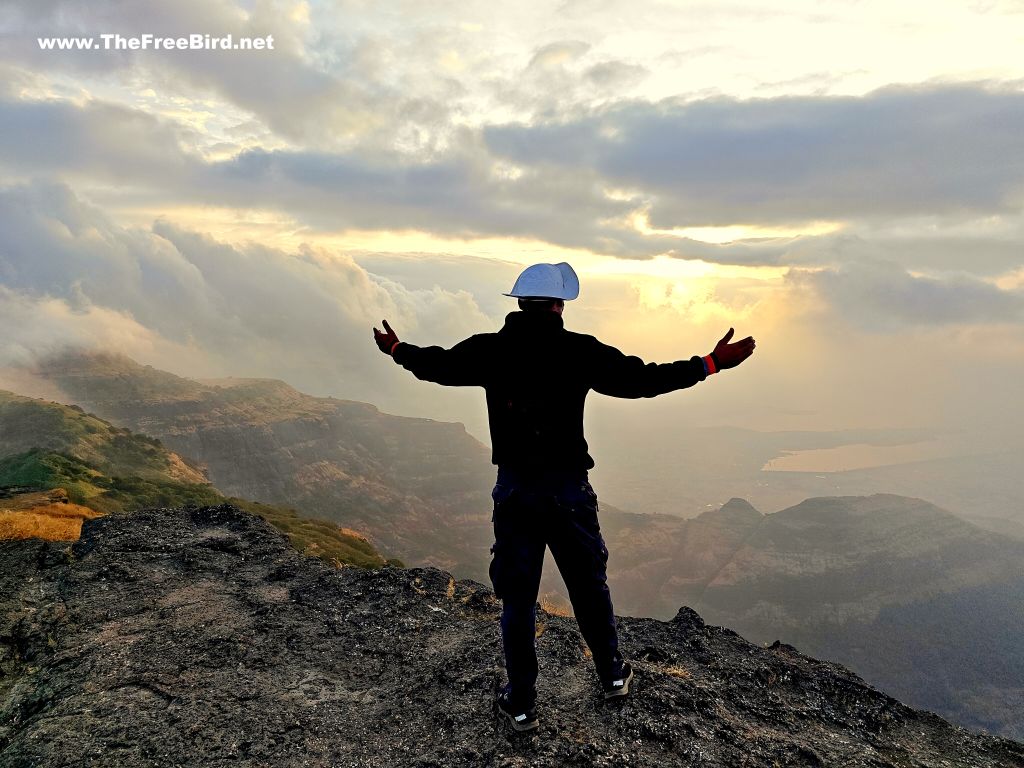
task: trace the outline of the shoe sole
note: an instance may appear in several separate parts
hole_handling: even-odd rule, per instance
[[[535,721],[523,723],[516,722],[513,716],[507,714],[506,717],[509,721],[513,729],[517,732],[527,732],[539,728],[539,721]]]
[[[630,691],[630,685],[634,678],[634,671],[631,667],[628,677],[624,679],[622,687],[611,691],[605,691],[603,697],[605,701],[611,700],[628,696]]]
[[[516,716],[504,710],[499,704],[495,703],[495,706],[499,715],[506,719],[513,729],[517,732],[524,732],[533,730],[539,727],[539,720],[527,721],[517,721]]]

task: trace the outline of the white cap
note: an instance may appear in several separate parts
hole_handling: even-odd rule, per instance
[[[556,264],[541,263],[528,266],[519,276],[510,292],[502,295],[520,298],[554,298],[566,300],[576,299],[579,294],[579,283],[577,275],[568,263],[563,262]]]

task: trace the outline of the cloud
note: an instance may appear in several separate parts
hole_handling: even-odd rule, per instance
[[[373,47],[389,44],[363,36],[355,38],[322,33],[297,3],[268,0],[243,4],[227,0],[182,0],[172,3],[145,0],[131,3],[103,0],[84,6],[71,0],[25,1],[7,4],[1,57],[13,64],[39,72],[100,78],[119,78],[150,87],[170,111],[176,99],[219,99],[218,113],[228,105],[255,117],[279,137],[310,147],[388,147],[409,138],[408,123],[419,123],[421,133],[429,123],[447,125],[448,103],[459,88],[451,79],[422,77],[412,89],[407,82],[389,82],[389,69],[359,66],[360,61],[374,60]],[[37,46],[36,37],[93,36],[115,32],[125,37],[151,34],[166,37],[186,37],[196,32],[213,37],[273,37],[273,49],[249,52],[226,52],[218,50],[167,50],[44,51]],[[353,66],[324,66],[326,62],[351,61]]]
[[[120,351],[136,357],[174,359],[180,365],[186,363],[191,354],[187,347],[169,342],[158,334],[135,321],[128,313],[87,304],[83,306],[80,301],[43,296],[30,296],[18,293],[0,284],[0,325],[5,331],[0,343],[0,366],[27,366],[43,357],[71,348],[95,348]]]
[[[862,261],[839,267],[812,271],[792,270],[788,277],[792,285],[812,291],[840,321],[870,331],[891,331],[906,327],[951,326],[960,327],[1000,323],[1024,323],[1024,289],[1005,289],[963,273],[938,277],[912,274],[902,267],[886,261]]]
[[[969,273],[974,277],[990,279],[998,278],[1024,265],[1024,231],[969,235],[960,232],[936,233],[937,227],[924,225],[918,230],[904,231],[898,234],[862,227],[854,231],[793,240],[786,249],[782,260],[786,264],[797,266],[817,265],[834,267],[861,262],[891,262],[911,271],[947,274],[959,271]]]
[[[1018,87],[942,86],[885,88],[862,97],[785,97],[759,100],[709,99],[694,102],[620,103],[576,117],[543,124],[490,126],[483,129],[486,146],[497,156],[527,168],[556,167],[568,174],[586,168],[610,186],[633,189],[650,201],[650,222],[657,228],[745,223],[768,224],[815,220],[888,219],[929,214],[954,216],[1018,212],[1024,185],[1024,95]]]
[[[92,100],[80,105],[65,101],[0,101],[0,165],[17,178],[61,178],[135,205],[209,205],[284,212],[314,231],[413,229],[451,237],[504,236],[537,239],[557,245],[634,258],[672,251],[683,257],[740,263],[775,263],[787,246],[781,242],[753,242],[718,247],[669,235],[645,235],[626,222],[636,203],[606,196],[600,177],[584,170],[570,174],[549,168],[528,169],[520,176],[503,175],[472,132],[465,128],[463,141],[443,156],[413,160],[404,157],[306,150],[246,150],[224,160],[210,161],[189,148],[193,142],[190,129],[140,111]]]
[[[989,221],[1017,222],[1001,235],[1003,246],[981,245],[991,263],[1010,260],[1024,232],[1019,203],[1024,199],[1024,94],[1006,89],[939,86],[919,89],[892,89],[859,98],[790,98],[747,102],[718,99],[685,104],[616,104],[568,122],[459,128],[446,151],[413,157],[403,153],[250,148],[218,160],[198,152],[197,130],[169,119],[93,99],[85,101],[0,99],[0,164],[17,179],[39,175],[66,179],[86,188],[130,190],[134,205],[207,205],[284,212],[312,231],[416,229],[444,237],[518,237],[627,258],[646,258],[659,254],[731,264],[827,263],[858,232],[878,232],[898,249],[898,237],[885,232],[905,225],[906,240],[937,240],[935,254],[952,252],[933,231],[965,221],[959,239],[984,241]],[[753,238],[726,244],[712,244],[670,233],[637,229],[636,216],[646,212],[656,229],[688,225],[794,225],[819,218],[846,225],[839,236]]]
[[[459,237],[499,235],[542,239],[553,243],[642,256],[662,250],[638,232],[601,222],[626,216],[631,205],[605,197],[592,174],[531,173],[525,178],[508,178],[496,173],[491,159],[481,150],[474,134],[467,130],[459,147],[440,157],[413,160],[400,156],[383,157],[358,153],[253,149],[213,163],[188,150],[186,132],[179,127],[141,112],[95,101],[79,106],[66,102],[0,101],[0,163],[26,179],[42,174],[102,185],[131,185],[139,191],[137,200],[157,204],[199,204],[284,211],[320,231],[355,229],[413,229]]]
[[[866,225],[939,216],[948,221],[996,216],[1019,220],[1024,191],[1024,94],[1017,90],[948,86],[916,89],[888,89],[860,98],[787,98],[746,102],[720,99],[680,105],[617,104],[575,121],[483,128],[479,138],[467,129],[456,150],[422,163],[372,162],[341,156],[282,152],[245,154],[213,171],[215,187],[240,174],[255,191],[269,193],[270,180],[289,183],[288,197],[311,216],[328,205],[335,222],[347,213],[370,226],[396,222],[445,234],[489,234],[530,237],[612,255],[641,258],[660,253],[732,263],[779,263],[791,244],[783,239],[714,246],[664,233],[641,233],[631,221],[637,212],[646,211],[654,228],[736,224],[773,225],[828,220]],[[512,164],[517,174],[498,174],[501,160]]]
[[[80,106],[68,101],[52,100],[0,100],[0,160],[8,169],[25,174],[70,174],[105,182],[142,184],[165,190],[179,189],[188,184],[200,167],[201,159],[186,152],[185,145],[189,142],[188,129],[144,112],[92,99]]]
[[[464,289],[438,287],[410,289],[390,279],[374,276],[342,254],[307,248],[287,253],[257,245],[231,246],[160,220],[148,231],[121,227],[62,185],[37,184],[0,189],[0,288],[8,359],[71,345],[95,345],[137,353],[147,362],[176,369],[187,359],[191,375],[247,375],[283,377],[308,391],[337,394],[377,402],[401,396],[414,386],[403,377],[390,376],[390,363],[373,345],[371,327],[386,316],[403,336],[447,344],[494,325]]]
[[[535,69],[545,71],[559,68],[568,62],[575,61],[584,55],[591,48],[590,44],[582,41],[569,40],[550,43],[542,46],[535,51],[526,69]]]
[[[424,254],[350,256],[311,247],[283,251],[255,244],[230,245],[162,219],[149,230],[122,227],[63,185],[37,184],[0,188],[0,320],[5,330],[0,362],[19,361],[70,345],[122,350],[146,363],[189,376],[267,376],[284,379],[303,390],[372,402],[388,411],[467,423],[475,435],[487,439],[484,403],[477,390],[425,385],[394,366],[373,344],[370,328],[386,316],[405,341],[448,346],[473,333],[497,329],[512,303],[499,294],[510,286],[520,265]],[[680,397],[642,407],[648,418],[674,424],[686,414],[759,424],[764,407],[795,407],[816,391],[814,405],[828,415],[822,426],[928,415],[937,408],[966,410],[959,397],[965,374],[950,361],[974,351],[1005,370],[988,395],[1005,398],[1020,374],[1021,287],[1002,289],[963,274],[916,275],[890,264],[870,262],[824,269],[793,268],[788,285],[746,277],[700,281],[616,275],[587,277],[586,299],[570,307],[569,326],[655,362],[706,352],[729,325],[759,338],[759,355],[741,377],[731,377],[686,395],[682,413]],[[890,357],[909,367],[904,381],[879,382],[862,361]],[[602,417],[621,405],[599,397],[592,406],[598,433]],[[709,301],[715,311],[701,316]]]
[[[523,268],[521,264],[496,259],[462,255],[404,253],[400,254],[352,253],[353,261],[374,275],[389,280],[415,292],[442,290],[457,292],[464,291],[473,296],[476,304],[485,315],[496,320],[503,318],[505,314],[516,309],[516,302],[502,294],[510,289]]]
[[[622,89],[634,86],[647,76],[648,70],[640,65],[617,61],[605,61],[591,66],[584,71],[584,77],[595,85],[604,90]]]
[[[488,80],[490,110],[505,115],[511,109],[518,113],[521,120],[527,124],[552,120],[559,121],[580,110],[594,108],[617,98],[642,82],[650,74],[647,68],[635,62],[614,58],[595,52],[591,44],[581,40],[557,40],[534,48],[528,62],[522,68]]]

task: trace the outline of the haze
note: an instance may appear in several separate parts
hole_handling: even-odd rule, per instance
[[[0,15],[0,365],[19,366],[69,345],[115,350],[184,376],[274,376],[310,393],[368,401],[391,413],[460,421],[486,443],[483,394],[421,383],[378,353],[370,329],[385,316],[405,341],[447,346],[472,333],[495,330],[515,304],[503,296],[526,263],[568,260],[581,276],[582,296],[566,307],[565,324],[653,362],[706,354],[729,327],[758,339],[758,353],[742,368],[653,401],[623,402],[591,395],[587,428],[598,464],[594,482],[621,508],[685,513],[744,492],[765,511],[800,500],[817,472],[854,467],[819,456],[785,492],[756,494],[779,479],[759,468],[786,450],[901,444],[857,456],[857,467],[945,460],[914,488],[897,488],[899,473],[844,484],[841,490],[909,492],[990,515],[1024,493],[1017,472],[1000,473],[997,492],[979,470],[990,455],[1021,457],[1024,351],[1024,5],[1018,2],[555,3],[413,2],[79,2],[8,0]],[[274,51],[42,51],[37,37],[110,33],[274,35]],[[820,433],[814,440],[723,431],[714,454],[701,441],[721,428]]]

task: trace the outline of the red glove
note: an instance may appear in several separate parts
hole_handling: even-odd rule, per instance
[[[732,344],[728,343],[734,333],[734,329],[730,328],[723,338],[719,341],[714,350],[707,358],[711,358],[708,373],[713,373],[722,370],[736,367],[745,360],[753,353],[756,344],[753,337],[748,337]],[[712,366],[716,370],[711,370]]]
[[[395,346],[400,343],[397,336],[385,319],[383,323],[386,333],[381,332],[375,327],[373,328],[375,341],[382,352],[389,355],[393,353]]]

